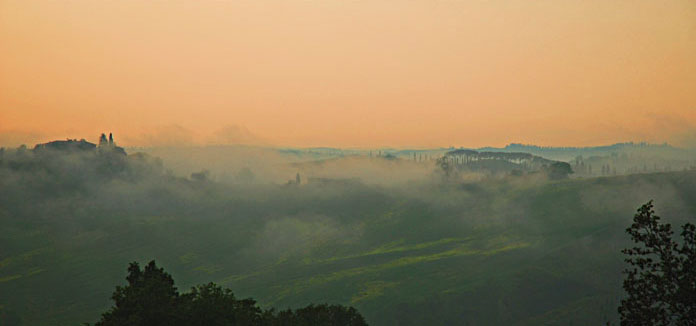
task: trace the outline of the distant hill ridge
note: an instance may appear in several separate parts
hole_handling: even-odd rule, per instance
[[[84,152],[94,151],[96,150],[100,152],[110,152],[123,155],[127,155],[125,149],[116,145],[112,133],[110,133],[108,139],[104,133],[102,133],[98,145],[87,141],[84,138],[79,140],[75,139],[60,140],[52,141],[35,145],[33,151],[38,152],[49,150],[55,151]]]
[[[667,143],[657,144],[653,144],[645,142],[641,142],[637,143],[633,142],[625,142],[621,143],[617,143],[609,145],[597,146],[587,146],[583,147],[563,146],[559,147],[549,146],[540,146],[531,144],[511,143],[502,148],[490,147],[483,147],[478,150],[489,150],[493,151],[498,150],[508,150],[521,151],[538,150],[565,151],[601,151],[616,150],[628,148],[662,148],[679,149],[679,148],[672,146]]]
[[[478,151],[466,149],[459,149],[447,152],[439,161],[439,164],[447,169],[451,166],[459,170],[466,170],[513,173],[520,174],[522,171],[527,172],[550,171],[559,168],[567,172],[564,176],[573,171],[568,163],[548,159],[525,152]]]
[[[693,155],[693,150],[685,148],[675,147],[666,143],[660,144],[653,144],[645,142],[625,142],[610,145],[600,146],[578,147],[550,147],[516,143],[511,143],[502,148],[492,147],[484,147],[477,150],[481,151],[498,152],[525,152],[555,160],[568,161],[575,160],[579,157],[604,156],[608,156],[626,154],[630,155],[633,154],[645,155],[653,157],[661,156],[675,158],[683,158]]]

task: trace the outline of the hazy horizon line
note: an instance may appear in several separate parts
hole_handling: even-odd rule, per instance
[[[624,145],[655,147],[669,147],[677,149],[692,149],[695,147],[681,146],[666,142],[654,142],[629,140],[629,141],[605,143],[585,146],[561,145],[540,145],[533,143],[510,141],[501,146],[492,145],[480,146],[401,146],[377,145],[373,147],[359,146],[342,146],[320,145],[311,146],[272,144],[219,143],[209,143],[205,144],[195,143],[186,143],[175,145],[123,145],[122,147],[126,149],[153,149],[176,148],[202,148],[225,147],[237,147],[258,148],[282,150],[284,149],[317,150],[323,149],[332,150],[351,150],[356,151],[379,150],[417,151],[438,150],[466,149],[475,150],[498,149],[508,149],[516,146],[543,149],[554,149],[577,150],[606,148]],[[76,138],[66,137],[32,143],[32,145],[25,143],[17,145],[9,145],[0,143],[0,148],[15,148],[24,145],[31,148],[37,145],[55,141],[70,140],[84,140],[91,143],[95,143],[84,137]]]

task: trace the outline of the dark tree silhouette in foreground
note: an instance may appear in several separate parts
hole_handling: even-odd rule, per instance
[[[310,305],[301,309],[276,312],[272,309],[263,311],[253,299],[237,300],[231,290],[222,288],[213,283],[193,287],[189,293],[179,294],[170,275],[152,261],[142,271],[136,262],[129,265],[126,286],[117,286],[113,295],[114,305],[110,310],[103,314],[101,319],[95,326],[230,326],[366,326],[365,320],[355,308],[336,305]]]
[[[625,261],[631,266],[623,271],[626,276],[623,285],[627,295],[618,309],[621,316],[621,325],[696,325],[696,233],[694,225],[688,223],[682,226],[681,244],[672,239],[673,232],[670,224],[663,224],[653,210],[653,205],[651,200],[640,208],[634,218],[634,222],[626,231],[637,245],[633,248],[621,250],[628,256]]]
[[[176,324],[177,303],[180,299],[172,277],[161,268],[158,268],[152,260],[142,271],[137,263],[131,263],[128,269],[129,275],[127,276],[128,286],[118,286],[112,296],[114,304],[111,310],[103,314],[101,321],[95,325],[100,326],[123,325],[148,325],[152,326]]]

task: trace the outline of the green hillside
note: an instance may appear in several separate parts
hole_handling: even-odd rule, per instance
[[[652,198],[665,221],[676,224],[696,218],[696,172],[677,172],[554,181],[512,177],[448,183],[422,181],[394,187],[363,184],[358,181],[312,183],[299,185],[232,185],[200,179],[192,180],[172,176],[146,157],[129,156],[121,165],[97,161],[92,157],[17,161],[0,163],[0,317],[27,325],[71,325],[95,321],[109,306],[114,285],[121,284],[129,262],[155,260],[169,271],[182,289],[211,281],[232,289],[237,297],[255,297],[263,307],[295,308],[318,302],[337,303],[355,306],[372,325],[589,325],[616,319],[616,308],[620,298],[623,261],[619,250],[629,243],[624,231],[638,206]]]

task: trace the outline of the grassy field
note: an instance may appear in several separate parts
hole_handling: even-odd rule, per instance
[[[232,289],[238,297],[254,297],[265,307],[286,308],[321,302],[348,304],[357,307],[371,325],[595,325],[616,319],[616,307],[621,297],[622,248],[630,244],[624,232],[638,206],[653,198],[659,214],[668,222],[679,225],[696,217],[696,172],[673,172],[601,178],[542,181],[511,177],[464,183],[414,183],[395,187],[368,185],[358,182],[308,184],[300,186],[260,185],[229,185],[212,182],[194,182],[164,175],[137,181],[113,180],[83,183],[64,191],[50,191],[51,187],[26,179],[12,179],[5,173],[0,194],[0,316],[17,316],[24,325],[71,325],[95,321],[110,305],[109,298],[116,284],[123,284],[128,262],[154,260],[172,274],[182,290],[199,283],[213,281]]]

